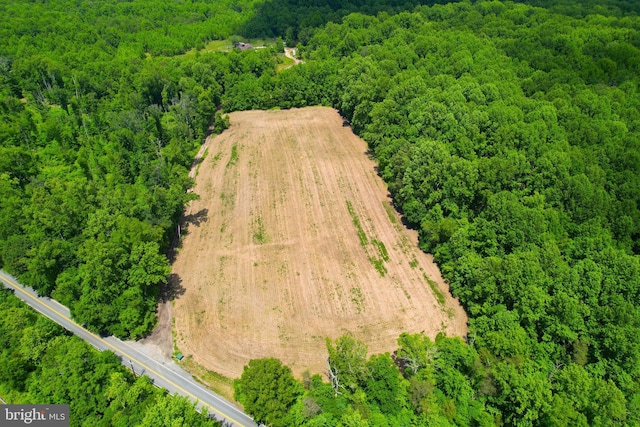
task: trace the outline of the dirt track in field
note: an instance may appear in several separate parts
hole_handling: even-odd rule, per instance
[[[375,164],[366,154],[366,144],[351,132],[334,109],[318,107],[282,111],[253,111],[230,113],[231,128],[209,141],[207,156],[198,169],[195,191],[201,198],[191,203],[187,211],[187,230],[172,270],[178,293],[173,308],[175,337],[179,349],[203,366],[231,378],[238,377],[251,358],[278,357],[298,375],[308,368],[313,373],[325,373],[325,337],[336,338],[348,332],[368,343],[370,353],[394,352],[400,332],[424,332],[433,338],[441,330],[452,336],[467,333],[467,317],[459,303],[449,295],[448,289],[431,257],[418,250],[416,233],[405,229],[390,203],[386,186],[376,173]],[[434,295],[426,277],[436,283],[446,299],[442,306]],[[354,218],[360,223],[363,246]]]

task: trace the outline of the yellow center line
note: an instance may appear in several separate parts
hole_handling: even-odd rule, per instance
[[[61,313],[43,301],[35,297],[13,281],[0,276],[1,280],[14,286],[19,291],[33,300],[42,304],[61,317],[81,329],[82,329],[100,342],[114,350],[117,354],[119,352],[125,355],[139,365],[161,378],[195,400],[200,401],[198,398],[191,393],[172,381],[133,357],[104,340],[100,337],[87,330],[65,315]],[[244,427],[244,425],[231,417],[221,412],[214,407],[204,402],[200,402],[224,418],[240,426]]]

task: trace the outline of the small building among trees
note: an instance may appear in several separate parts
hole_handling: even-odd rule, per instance
[[[234,47],[239,49],[243,51],[246,50],[253,49],[253,46],[249,43],[240,42],[236,42],[234,45]]]

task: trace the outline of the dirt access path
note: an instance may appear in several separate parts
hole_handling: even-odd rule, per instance
[[[353,134],[336,111],[322,106],[282,111],[251,111],[230,113],[230,128],[210,141],[206,159],[200,166],[195,191],[202,198],[192,202],[187,211],[188,227],[183,233],[183,243],[172,268],[177,294],[173,309],[176,342],[181,351],[205,367],[231,378],[238,377],[251,358],[278,357],[298,375],[308,368],[313,373],[325,372],[325,337],[336,338],[348,332],[367,343],[371,353],[393,352],[400,332],[424,332],[433,338],[441,330],[452,336],[467,333],[467,318],[459,303],[449,295],[448,289],[431,257],[418,249],[416,234],[405,229],[390,204],[387,188],[375,170],[375,163],[367,155],[366,143]]]
[[[293,60],[296,65],[302,63],[302,60],[301,60],[294,56],[294,52],[298,49],[294,48],[286,47],[284,48],[285,52],[285,56]]]
[[[172,362],[173,347],[172,324],[172,304],[174,289],[175,287],[179,292],[179,285],[176,281],[175,275],[171,275],[168,280],[168,284],[161,286],[157,309],[157,313],[158,323],[150,335],[139,341],[127,341],[127,343],[157,360],[167,363]],[[210,136],[200,148],[194,159],[189,175],[190,178],[195,179],[196,174],[199,169],[198,167],[207,153],[208,147],[211,141]],[[174,239],[169,256],[172,261],[175,256],[178,239]]]

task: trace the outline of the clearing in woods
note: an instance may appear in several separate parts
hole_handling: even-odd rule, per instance
[[[335,338],[348,332],[367,343],[371,353],[393,352],[397,347],[396,340],[401,332],[424,332],[433,338],[439,331],[461,336],[467,332],[467,317],[457,300],[452,298],[432,257],[418,250],[416,233],[406,229],[391,206],[386,186],[376,173],[375,164],[367,155],[367,144],[351,132],[335,110],[321,106],[281,111],[250,111],[230,113],[230,128],[208,142],[208,153],[198,170],[195,191],[201,198],[187,208],[186,234],[173,266],[173,281],[178,290],[173,309],[175,341],[179,349],[204,367],[231,378],[239,377],[250,358],[278,357],[299,376],[305,370],[322,374],[326,369],[325,337]]]

